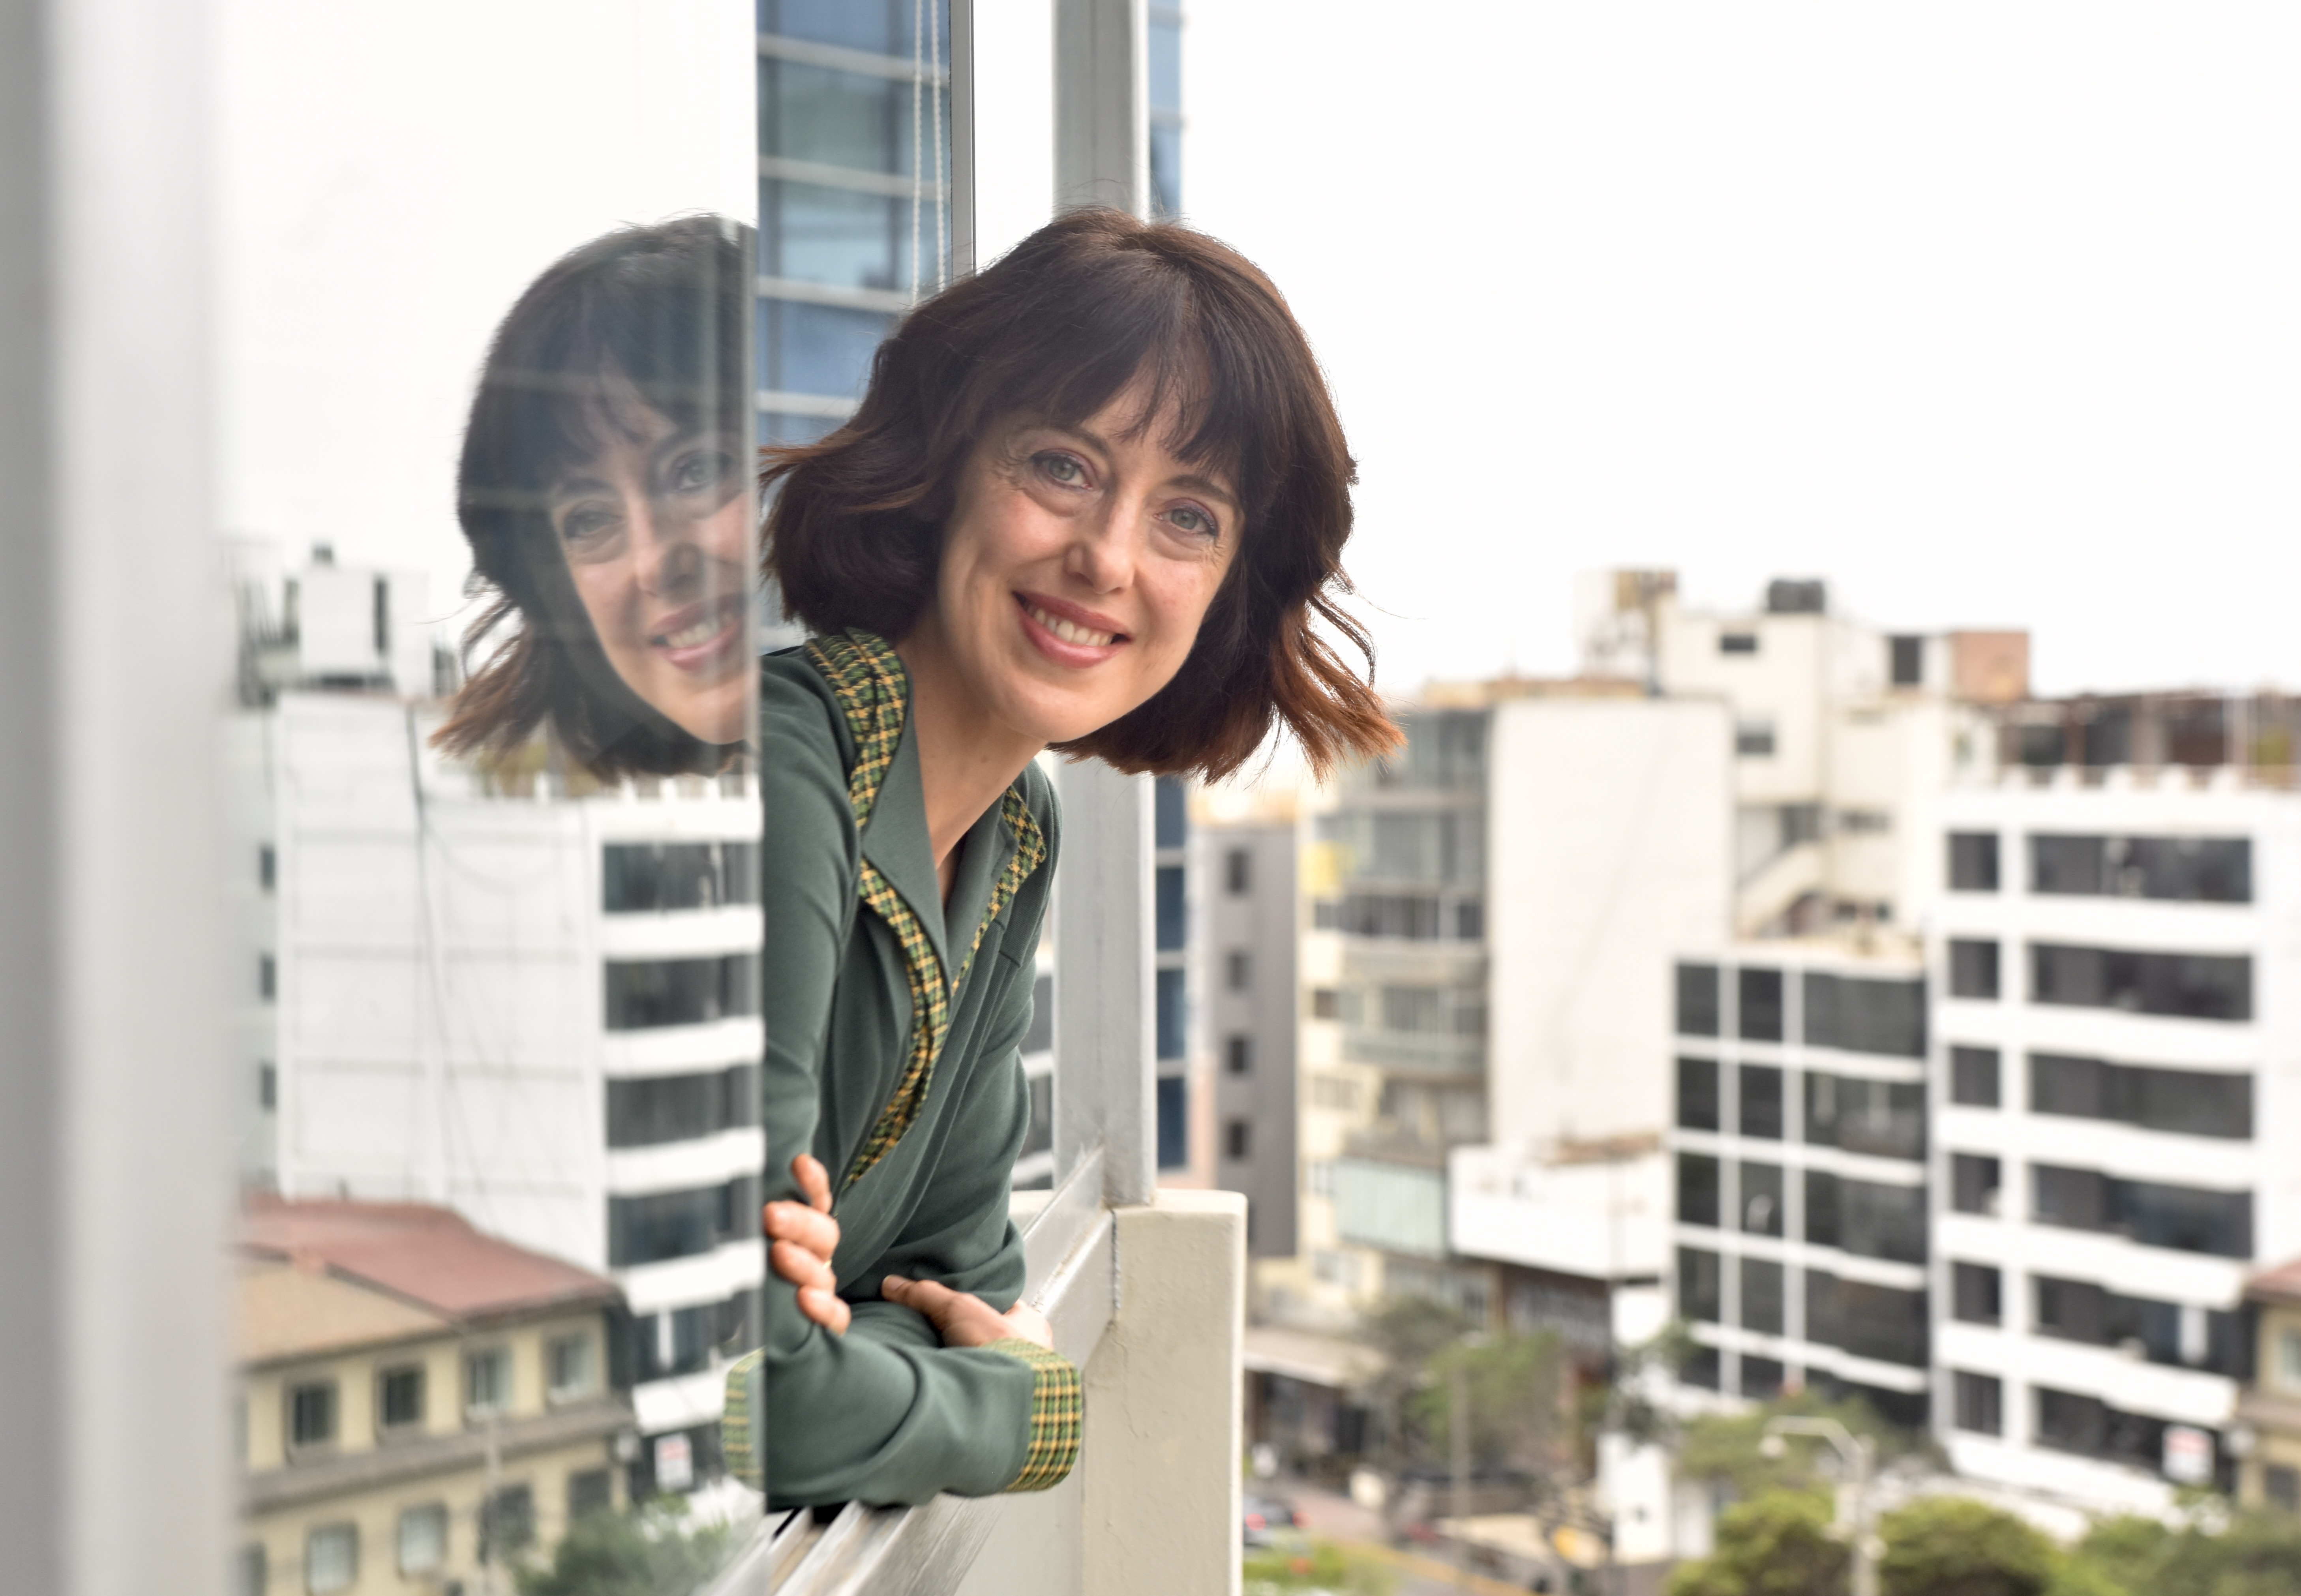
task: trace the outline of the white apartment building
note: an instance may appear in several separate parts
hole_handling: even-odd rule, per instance
[[[1936,1008],[1936,1427],[1959,1472],[2094,1507],[2155,1508],[2180,1483],[2230,1481],[2243,1439],[2232,1431],[2238,1383],[2251,1361],[2239,1313],[2247,1273],[2301,1251],[2301,796],[2231,765],[2063,767],[2061,728],[2015,727],[2037,767],[1945,793],[1937,865],[1946,882],[1929,937],[1929,961],[1941,981]],[[2087,717],[2087,748],[2119,719],[2115,710]]]
[[[1860,1395],[1889,1419],[1920,1427],[1928,1414],[1927,982],[1914,945],[1880,943],[1866,953],[1847,945],[1785,942],[1736,943],[1722,959],[1692,957],[1676,964],[1673,1001],[1673,1301],[1700,1349],[1678,1374],[1682,1388],[1761,1400],[1794,1384]]]

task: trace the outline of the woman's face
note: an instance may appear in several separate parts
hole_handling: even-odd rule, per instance
[[[1244,531],[1234,486],[1168,451],[1169,414],[1139,426],[1143,397],[1138,383],[1076,427],[1019,422],[998,430],[978,445],[965,467],[944,539],[931,626],[940,633],[936,650],[992,720],[1039,746],[1076,739],[1119,719],[1159,692],[1180,670]]]
[[[548,513],[579,597],[607,658],[625,683],[665,717],[705,743],[731,743],[747,736],[751,677],[747,623],[752,548],[750,504],[740,455],[712,433],[681,430],[657,412],[634,405],[616,414],[608,447],[553,483],[548,492]]]

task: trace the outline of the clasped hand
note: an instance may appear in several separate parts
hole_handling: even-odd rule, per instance
[[[840,1223],[831,1216],[831,1190],[824,1166],[809,1155],[795,1156],[791,1167],[806,1201],[777,1200],[764,1205],[763,1230],[770,1243],[770,1263],[776,1274],[794,1284],[801,1314],[834,1333],[844,1334],[851,1321],[851,1309],[839,1295],[832,1260],[840,1241]],[[1003,1339],[1021,1339],[1050,1349],[1052,1333],[1042,1313],[1021,1301],[1002,1315],[977,1296],[933,1283],[890,1274],[882,1281],[882,1298],[915,1310],[933,1324],[947,1347],[978,1347]]]

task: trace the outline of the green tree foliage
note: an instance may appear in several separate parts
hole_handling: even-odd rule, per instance
[[[1441,1458],[1451,1451],[1452,1397],[1455,1375],[1460,1372],[1469,1425],[1470,1452],[1476,1466],[1515,1465],[1532,1469],[1547,1469],[1558,1460],[1551,1454],[1567,1429],[1566,1366],[1559,1337],[1546,1333],[1499,1333],[1472,1341],[1459,1341],[1433,1352],[1425,1364],[1429,1378],[1407,1394],[1405,1408],[1414,1433],[1435,1441]]]
[[[1390,1596],[1397,1579],[1390,1568],[1328,1542],[1291,1542],[1247,1550],[1243,1562],[1243,1596],[1280,1596],[1284,1593],[1321,1592],[1359,1596]]]
[[[1832,1403],[1810,1390],[1786,1394],[1741,1414],[1706,1416],[1685,1426],[1677,1455],[1679,1475],[1723,1485],[1736,1496],[1746,1499],[1775,1490],[1806,1491],[1826,1488],[1837,1483],[1838,1457],[1827,1443],[1799,1438],[1787,1439],[1779,1457],[1767,1458],[1761,1447],[1768,1422],[1778,1416],[1795,1415],[1835,1418],[1854,1435],[1867,1435],[1876,1443],[1878,1464],[1924,1448],[1924,1440],[1887,1425],[1866,1404],[1857,1399]]]
[[[1828,1496],[1812,1492],[1773,1490],[1727,1509],[1717,1520],[1715,1553],[1709,1558],[1681,1564],[1670,1575],[1667,1596],[1843,1596],[1848,1579],[1848,1549],[1828,1533],[1833,1509]]]
[[[724,1524],[690,1527],[684,1503],[674,1499],[661,1499],[632,1511],[593,1513],[573,1522],[547,1566],[521,1569],[515,1574],[520,1596],[688,1596],[715,1569],[730,1538]]]
[[[2301,1592],[2301,1522],[2289,1517],[2247,1511],[2224,1513],[2210,1508],[2192,1513],[2187,1525],[2176,1527],[2138,1517],[2111,1518],[2097,1525],[2071,1553],[2047,1596],[2291,1596]]]
[[[2024,1520],[1968,1497],[1926,1497],[1884,1517],[1878,1527],[1886,1548],[1879,1568],[1883,1596],[2040,1596],[2052,1585],[2061,1559],[2051,1540]]]

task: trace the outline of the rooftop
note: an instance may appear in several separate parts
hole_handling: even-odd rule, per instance
[[[618,1290],[604,1277],[484,1234],[452,1211],[427,1205],[285,1199],[258,1192],[248,1199],[239,1217],[238,1246],[245,1263],[239,1289],[241,1356],[255,1360],[397,1337],[540,1310],[611,1302]]]
[[[2247,1296],[2251,1299],[2288,1304],[2301,1304],[2301,1258],[2297,1258],[2254,1274],[2247,1283]]]

